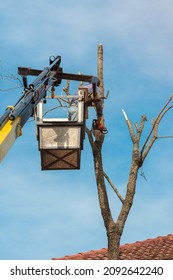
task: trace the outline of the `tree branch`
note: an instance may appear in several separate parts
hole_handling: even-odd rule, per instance
[[[132,142],[135,143],[136,141],[136,136],[135,136],[133,127],[131,121],[130,122],[124,110],[122,109],[123,114],[128,127]]]
[[[144,128],[145,121],[147,121],[146,115],[144,115],[141,117],[141,121],[140,126],[137,132],[138,134],[138,140],[140,140],[142,133],[142,132]]]
[[[110,179],[104,171],[103,170],[103,174],[106,179],[116,194],[122,203],[123,205],[124,201],[124,200],[120,193],[119,193],[117,189],[111,181]]]
[[[161,120],[168,110],[170,110],[173,106],[171,106],[167,108],[168,105],[172,99],[173,95],[172,94],[166,103],[161,110],[157,117],[155,121],[153,119],[152,124],[152,128],[143,146],[141,150],[141,156],[142,158],[142,154],[143,154],[149,140],[151,137],[150,144],[148,145],[150,148],[147,148],[147,154],[154,142],[157,138],[157,136],[158,126]],[[153,135],[151,139],[152,132],[153,134]],[[146,155],[145,156],[146,158]]]
[[[158,139],[158,128],[161,121],[164,116],[169,110],[173,108],[173,105],[172,105],[167,108],[166,108],[172,99],[172,94],[171,96],[161,111],[158,115],[156,119],[153,123],[152,129],[151,130],[141,150],[141,158],[142,162],[143,162],[150,150],[156,139]],[[147,146],[147,144],[149,140],[149,144]],[[152,133],[153,135],[151,138]]]
[[[157,139],[162,139],[169,138],[173,138],[173,136],[158,136]]]

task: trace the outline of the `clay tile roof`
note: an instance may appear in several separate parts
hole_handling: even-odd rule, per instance
[[[160,236],[156,238],[150,239],[148,239],[144,241],[137,241],[137,242],[120,246],[120,260],[138,260],[136,259],[143,260],[172,260],[173,258],[173,234],[170,234],[166,236]],[[54,260],[107,260],[107,250],[108,249],[105,248],[98,250],[93,250],[89,252],[78,253],[78,254],[67,256],[69,255],[59,258],[51,258]]]

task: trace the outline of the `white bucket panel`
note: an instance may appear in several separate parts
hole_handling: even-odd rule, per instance
[[[81,127],[76,127],[64,126],[66,127],[61,126],[55,127],[57,126],[40,126],[39,129],[39,133],[40,137],[39,142],[40,142],[39,147],[41,149],[75,149],[79,148],[80,150],[81,140]]]

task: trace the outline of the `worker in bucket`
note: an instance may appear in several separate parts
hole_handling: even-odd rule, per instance
[[[77,121],[78,119],[78,100],[77,98],[73,98],[70,103],[70,106],[68,110],[68,117],[69,121]]]
[[[108,132],[104,124],[103,108],[103,104],[101,96],[101,92],[99,87],[99,83],[97,84],[96,89],[96,93],[94,96],[93,91],[93,84],[91,83],[88,84],[81,87],[84,88],[86,88],[88,91],[88,100],[86,104],[88,106],[94,106],[96,110],[97,117],[98,118],[93,120],[93,125],[92,123],[93,129],[101,130],[100,131],[104,134],[106,134]],[[78,111],[78,100],[77,98],[73,98],[71,101],[69,110],[68,111],[68,119],[71,121],[77,121]],[[64,91],[67,91],[65,90],[67,89],[63,88]]]

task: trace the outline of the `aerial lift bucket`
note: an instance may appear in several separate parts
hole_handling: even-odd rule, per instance
[[[42,102],[39,103],[37,111],[37,126],[39,147],[41,158],[41,166],[42,170],[55,170],[80,169],[81,151],[83,148],[83,142],[85,134],[85,128],[84,105],[84,101],[83,99],[84,93],[81,89],[78,93],[79,102],[78,100],[78,121],[69,121],[68,118],[43,118],[42,108],[43,104]]]

